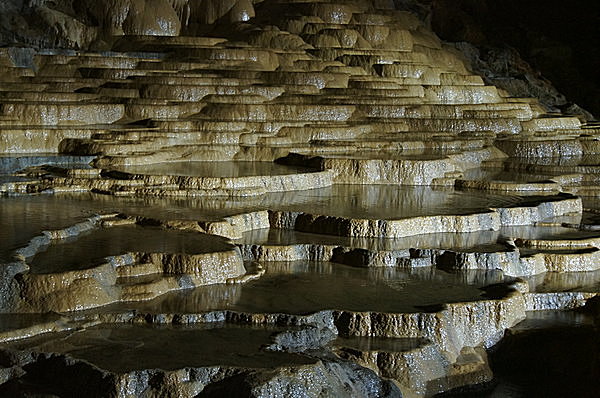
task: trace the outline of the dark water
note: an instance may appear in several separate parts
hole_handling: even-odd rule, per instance
[[[192,367],[215,366],[235,366],[257,368],[269,368],[285,365],[314,363],[313,359],[300,355],[266,351],[261,348],[271,343],[275,329],[216,324],[189,326],[173,326],[110,324],[91,327],[78,332],[47,335],[9,344],[13,348],[68,354],[74,357],[88,361],[100,368],[115,372],[126,372],[134,370],[151,369],[173,370]]]
[[[213,235],[207,235],[202,233],[163,229],[154,227],[144,227],[132,225],[107,228],[101,228],[88,232],[73,239],[60,240],[46,247],[29,261],[31,273],[50,273],[89,268],[90,266],[97,265],[103,262],[105,257],[119,255],[132,252],[157,253],[195,254],[229,250],[234,247],[223,238]]]
[[[591,316],[571,311],[537,311],[528,313],[527,319],[512,328],[500,343],[493,347],[488,357],[496,379],[485,388],[474,389],[470,391],[456,391],[440,395],[440,397],[475,397],[498,398],[561,397],[594,398],[599,397],[600,365],[600,331]]]
[[[266,275],[259,279],[242,285],[216,285],[199,287],[193,290],[168,293],[154,300],[144,303],[119,304],[108,308],[123,310],[132,308],[153,313],[193,313],[225,309],[255,313],[277,313],[306,314],[328,309],[380,312],[416,312],[425,307],[446,303],[486,299],[480,287],[504,281],[500,271],[482,271],[449,273],[431,268],[407,270],[392,268],[367,269],[350,267],[338,264],[300,261],[281,263],[266,263]]]
[[[198,161],[192,161],[188,162],[173,162],[157,164],[120,166],[115,167],[116,170],[134,174],[153,175],[168,175],[181,176],[204,177],[234,177],[282,175],[310,172],[315,170],[310,168],[284,165],[268,162],[234,161],[220,161],[216,162]]]
[[[7,259],[12,251],[27,244],[30,239],[45,230],[61,229],[79,222],[97,213],[123,212],[129,215],[151,217],[163,220],[214,220],[234,214],[268,209],[298,211],[308,211],[318,214],[356,218],[395,219],[426,215],[468,213],[484,211],[489,207],[513,206],[521,201],[518,197],[497,195],[474,192],[459,192],[451,189],[439,190],[423,187],[337,185],[328,188],[282,193],[271,193],[257,197],[245,198],[199,198],[193,199],[116,197],[106,195],[86,194],[35,195],[0,197],[0,260]]]
[[[76,156],[53,154],[38,154],[30,155],[24,154],[22,155],[0,155],[0,174],[7,174],[14,173],[28,167],[46,165],[56,165],[65,168],[90,168],[89,163],[95,158],[92,156]]]
[[[542,293],[561,292],[566,292],[570,291],[577,292],[600,292],[600,270],[595,271],[559,273],[557,272],[549,272],[527,277],[521,277],[528,282],[531,291]]]

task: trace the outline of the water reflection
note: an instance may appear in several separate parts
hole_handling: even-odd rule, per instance
[[[247,198],[201,198],[189,199],[118,197],[88,193],[52,195],[37,195],[0,197],[0,240],[4,243],[0,247],[0,259],[6,259],[13,250],[26,244],[34,236],[45,230],[61,229],[82,221],[94,214],[100,213],[121,212],[134,216],[143,216],[166,220],[216,220],[229,215],[268,209],[296,211],[310,211],[315,213],[335,216],[391,219],[425,215],[467,213],[481,211],[490,207],[510,206],[519,202],[519,197],[498,195],[476,192],[458,192],[451,189],[441,190],[424,187],[337,185],[332,187],[310,190],[269,194]]]
[[[217,285],[200,287],[192,290],[169,293],[155,300],[145,303],[120,304],[111,308],[120,309],[134,309],[156,313],[196,313],[206,311],[227,309],[237,311],[257,313],[278,313],[305,314],[327,309],[342,309],[356,311],[401,312],[417,312],[420,307],[444,303],[480,300],[485,298],[480,287],[504,281],[501,271],[476,271],[449,273],[431,268],[423,268],[410,270],[394,268],[355,268],[338,264],[297,261],[299,262],[266,263],[267,272],[262,278],[243,285]]]
[[[149,175],[169,175],[182,176],[205,177],[238,177],[272,175],[284,175],[316,171],[305,167],[291,166],[286,166],[271,162],[231,161],[208,162],[202,161],[191,161],[189,162],[174,162],[143,165],[136,165],[118,166],[114,167],[115,170],[127,172],[127,173]]]
[[[133,370],[152,369],[174,370],[193,367],[214,366],[235,366],[259,368],[270,368],[285,365],[314,363],[314,360],[301,355],[266,351],[261,348],[271,342],[274,329],[215,324],[186,326],[108,324],[88,328],[82,331],[68,335],[64,334],[52,334],[10,344],[12,348],[67,354],[90,362],[100,368],[115,372],[128,372]]]
[[[600,292],[600,270],[595,271],[559,273],[555,272],[550,272],[522,278],[528,282],[530,291],[538,292],[542,293],[570,291],[579,292]]]
[[[69,270],[82,269],[104,262],[106,257],[115,256],[132,252],[151,253],[166,253],[195,254],[229,250],[234,247],[224,238],[200,233],[130,225],[108,228],[101,228],[84,234],[72,239],[57,241],[46,247],[44,251],[38,252],[30,262],[31,272],[38,273],[64,272]]]

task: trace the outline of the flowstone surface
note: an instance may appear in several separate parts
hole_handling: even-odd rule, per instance
[[[509,369],[525,341],[535,358],[536,338],[557,320],[593,341],[597,334],[597,297],[600,290],[600,129],[573,116],[549,113],[536,100],[510,97],[504,90],[485,85],[455,50],[438,39],[413,14],[395,9],[392,1],[155,1],[85,2],[86,18],[74,19],[67,8],[38,6],[47,23],[64,21],[56,41],[81,50],[3,48],[0,57],[0,395],[132,397],[291,396],[408,397],[458,394],[473,387],[491,394],[548,394],[551,389],[528,386]],[[594,379],[586,375],[562,380],[584,394]],[[592,312],[584,323],[574,311]]]

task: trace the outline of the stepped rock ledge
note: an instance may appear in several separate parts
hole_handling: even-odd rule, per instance
[[[129,397],[396,397],[463,396],[594,396],[599,372],[600,214],[600,127],[588,112],[561,113],[535,98],[524,98],[491,83],[460,45],[444,42],[432,31],[421,6],[432,2],[389,0],[8,0],[0,4],[0,337],[0,396]]]

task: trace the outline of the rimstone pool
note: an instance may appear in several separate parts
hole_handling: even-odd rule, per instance
[[[101,38],[80,20],[79,50],[0,48],[0,365],[2,396],[176,397],[271,396],[401,397],[478,395],[515,397],[573,391],[585,397],[597,376],[598,297],[600,286],[599,126],[566,114],[550,113],[536,99],[515,97],[472,72],[471,65],[413,14],[385,1],[245,1],[191,3],[158,0],[142,10],[114,5],[99,22],[108,33]],[[549,356],[542,366],[533,359],[565,343],[557,363]],[[561,374],[561,363],[578,365]],[[543,379],[544,365],[555,376]]]

